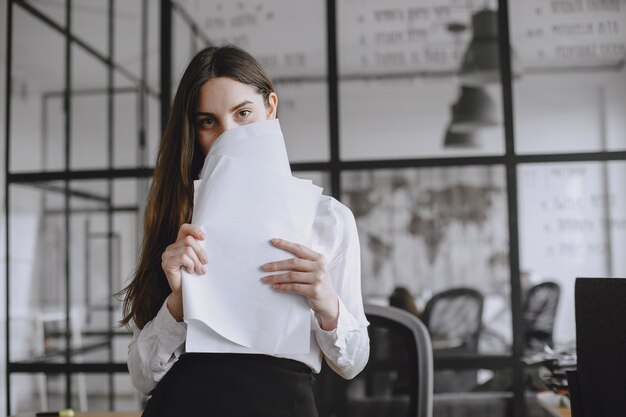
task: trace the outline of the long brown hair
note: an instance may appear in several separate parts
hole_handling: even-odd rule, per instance
[[[147,200],[144,223],[143,237],[138,264],[131,281],[118,295],[124,297],[122,325],[128,325],[132,319],[139,329],[152,320],[171,291],[161,264],[161,256],[167,246],[175,241],[181,224],[191,222],[193,207],[193,180],[197,178],[202,167],[204,156],[196,139],[195,113],[197,109],[200,88],[208,80],[218,77],[227,77],[254,87],[264,98],[265,106],[269,105],[269,96],[275,90],[272,82],[260,65],[250,54],[235,46],[207,47],[195,55],[182,76],[174,100],[168,122],[160,142],[153,178]]]

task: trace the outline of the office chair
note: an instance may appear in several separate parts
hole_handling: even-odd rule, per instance
[[[542,282],[530,288],[527,293],[524,301],[523,310],[523,314],[525,345],[527,350],[535,352],[543,352],[546,346],[551,349],[554,347],[553,337],[554,325],[560,297],[560,286],[554,282]]]
[[[626,278],[578,278],[575,283],[575,304],[577,359],[577,371],[568,375],[573,417],[607,417],[624,416],[626,408],[626,354],[626,332],[624,328],[626,321]]]
[[[422,318],[431,336],[435,357],[457,357],[478,352],[478,344],[482,328],[482,315],[484,300],[483,295],[475,289],[461,287],[446,290],[434,295],[426,304]],[[441,370],[434,373],[434,392],[453,392],[466,391],[476,386],[477,382],[477,371],[473,370],[456,371],[450,370]]]
[[[320,417],[432,417],[433,395],[433,372],[432,349],[428,332],[423,324],[413,315],[394,307],[365,304],[366,317],[370,323],[368,330],[370,338],[370,358],[364,370],[353,380],[344,380],[333,372],[324,361],[321,373],[316,377],[316,399]]]

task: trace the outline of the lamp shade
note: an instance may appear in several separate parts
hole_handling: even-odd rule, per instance
[[[460,70],[460,77],[463,84],[470,85],[479,85],[489,83],[495,83],[500,81],[500,66],[498,38],[498,12],[493,10],[485,9],[479,11],[472,16],[472,38],[463,58]],[[520,72],[517,56],[511,48],[512,73],[516,79]]]
[[[475,132],[460,132],[454,131],[449,125],[445,133],[444,143],[444,148],[475,148],[480,146],[479,142]]]
[[[495,126],[499,124],[498,109],[492,98],[482,87],[472,86],[462,86],[458,101],[452,105],[452,121],[449,128],[456,132],[468,132],[476,130],[480,128]]]

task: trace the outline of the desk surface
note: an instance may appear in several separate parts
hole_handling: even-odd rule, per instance
[[[140,417],[142,412],[76,412],[75,416],[78,417]],[[21,413],[12,417],[34,417],[37,415],[34,413]]]
[[[542,408],[548,412],[550,416],[555,417],[571,417],[571,409],[563,406],[563,397],[552,392],[548,391],[545,391],[537,394],[537,399]]]
[[[570,408],[566,408],[560,407],[553,410],[558,416],[563,417],[571,417],[571,410]]]

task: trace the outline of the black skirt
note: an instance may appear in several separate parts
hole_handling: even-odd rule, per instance
[[[313,376],[309,367],[296,361],[263,355],[195,353],[188,353],[182,355],[154,389],[143,413],[142,417],[304,417],[318,417],[313,390]]]

